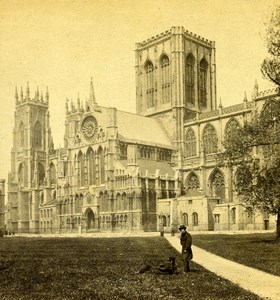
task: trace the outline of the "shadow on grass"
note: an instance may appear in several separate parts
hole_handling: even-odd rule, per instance
[[[248,243],[255,244],[262,244],[260,243],[273,244],[271,245],[276,244],[277,244],[280,242],[274,239],[261,239],[259,240],[253,240]]]
[[[203,273],[203,270],[196,269],[192,269],[191,268],[190,273]]]

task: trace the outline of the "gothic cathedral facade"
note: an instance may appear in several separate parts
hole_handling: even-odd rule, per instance
[[[268,94],[260,93],[256,84],[251,101],[244,99],[242,103],[225,108],[217,104],[216,93],[216,74],[215,43],[190,32],[181,27],[173,27],[167,31],[136,45],[136,114],[120,111],[115,108],[99,106],[96,100],[92,80],[90,84],[89,99],[83,104],[79,99],[74,103],[67,100],[65,106],[65,124],[64,147],[56,149],[53,144],[49,120],[49,95],[47,90],[44,97],[37,89],[31,98],[28,85],[24,96],[22,89],[15,94],[15,118],[11,156],[11,170],[8,180],[8,200],[6,218],[6,225],[9,230],[21,233],[78,233],[100,231],[117,231],[139,230],[143,231],[170,230],[182,222],[191,230],[222,230],[267,229],[274,227],[273,218],[265,213],[249,214],[235,191],[234,182],[237,170],[217,163],[217,152],[222,150],[224,137],[237,126],[241,126],[257,110],[261,110],[265,103],[278,97],[278,92]]]

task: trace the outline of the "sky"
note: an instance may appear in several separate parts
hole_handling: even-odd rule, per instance
[[[109,106],[135,113],[135,88],[134,51],[136,42],[141,42],[174,26],[182,26],[189,31],[216,42],[217,88],[217,98],[225,106],[241,103],[246,92],[249,99],[256,79],[259,85],[259,90],[264,90],[272,87],[268,81],[262,78],[260,66],[267,53],[265,46],[265,24],[276,2],[275,0],[121,0],[72,0],[0,0],[0,132],[0,178],[6,179],[10,168],[10,153],[12,145],[13,120],[15,105],[14,95],[16,87],[25,91],[28,80],[32,97],[37,87],[45,94],[47,85],[50,96],[49,104],[50,121],[55,147],[63,146],[65,114],[65,98],[76,100],[78,95],[83,102],[89,95],[89,84],[92,77],[97,103],[102,106]]]

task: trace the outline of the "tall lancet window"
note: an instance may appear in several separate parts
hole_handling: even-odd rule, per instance
[[[200,62],[199,71],[199,106],[202,107],[207,107],[207,74],[208,64],[206,60],[204,59],[203,58]]]
[[[51,163],[50,166],[49,170],[50,174],[50,182],[51,184],[55,184],[56,182],[56,169],[53,163]]]
[[[150,108],[155,106],[155,98],[154,79],[154,67],[152,63],[153,62],[147,61],[145,65],[146,77],[146,84],[147,90],[146,88],[147,98],[147,107]]]
[[[105,183],[105,167],[104,150],[103,151],[102,147],[99,147],[97,155],[98,163],[98,175],[100,185]]]
[[[218,170],[217,170],[211,175],[210,180],[210,188],[211,196],[215,197],[219,197],[221,200],[223,202],[225,198],[225,186],[224,175]]]
[[[82,152],[80,151],[78,155],[77,162],[78,168],[78,172],[77,176],[78,182],[78,186],[84,186],[85,184],[85,167],[84,158]]]
[[[170,66],[169,57],[168,59],[167,55],[163,55],[160,60],[161,72],[162,93],[162,103],[165,103],[170,102],[171,96],[171,91],[170,72]]]
[[[225,138],[228,139],[232,136],[234,136],[240,127],[240,125],[236,119],[232,118],[233,119],[230,119],[226,125],[225,132]]]
[[[19,126],[19,147],[24,147],[24,125],[22,121]]]
[[[194,75],[195,77],[194,70],[195,59],[194,56],[191,54],[189,54],[186,59],[185,70],[185,94],[186,102],[189,103],[193,104],[195,103],[194,86],[195,86],[194,81]]]
[[[18,170],[18,182],[21,184],[25,183],[24,182],[24,177],[25,179],[24,175],[25,171],[24,173],[24,167],[23,163],[20,163]]]
[[[41,187],[44,183],[45,177],[45,169],[43,165],[39,162],[38,165],[38,178],[39,184]]]
[[[42,145],[42,126],[40,122],[39,121],[36,121],[35,125],[34,123],[33,136],[33,146],[37,147],[41,147]]]
[[[218,144],[218,141],[217,134],[215,129],[212,124],[207,124],[205,128],[204,128],[202,140],[203,140],[203,146],[205,154],[217,153]]]
[[[90,185],[95,184],[96,184],[96,173],[95,156],[93,151],[92,148],[89,148],[87,152],[88,170],[88,181]]]
[[[189,128],[186,132],[185,136],[186,144],[186,155],[187,157],[191,157],[196,156],[196,139],[195,134],[193,130],[194,129]]]

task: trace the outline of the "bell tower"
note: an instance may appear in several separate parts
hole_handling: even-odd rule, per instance
[[[46,185],[46,169],[48,165],[48,153],[51,141],[51,134],[49,122],[49,94],[47,89],[44,98],[42,91],[40,94],[38,86],[33,99],[30,95],[29,83],[27,83],[26,91],[24,96],[22,88],[19,95],[16,87],[15,94],[15,110],[14,119],[13,142],[11,153],[11,170],[8,180],[8,225],[10,230],[17,232],[26,232],[35,233],[39,231],[39,220],[38,211],[40,194],[43,194],[43,186]]]
[[[183,125],[186,120],[194,118],[197,113],[214,110],[217,108],[216,93],[216,73],[215,50],[215,43],[188,31],[183,28],[178,26],[172,28],[145,41],[136,44],[135,59],[136,57],[136,108],[137,114],[157,118],[168,132],[174,143],[179,149],[182,149],[184,141]]]

